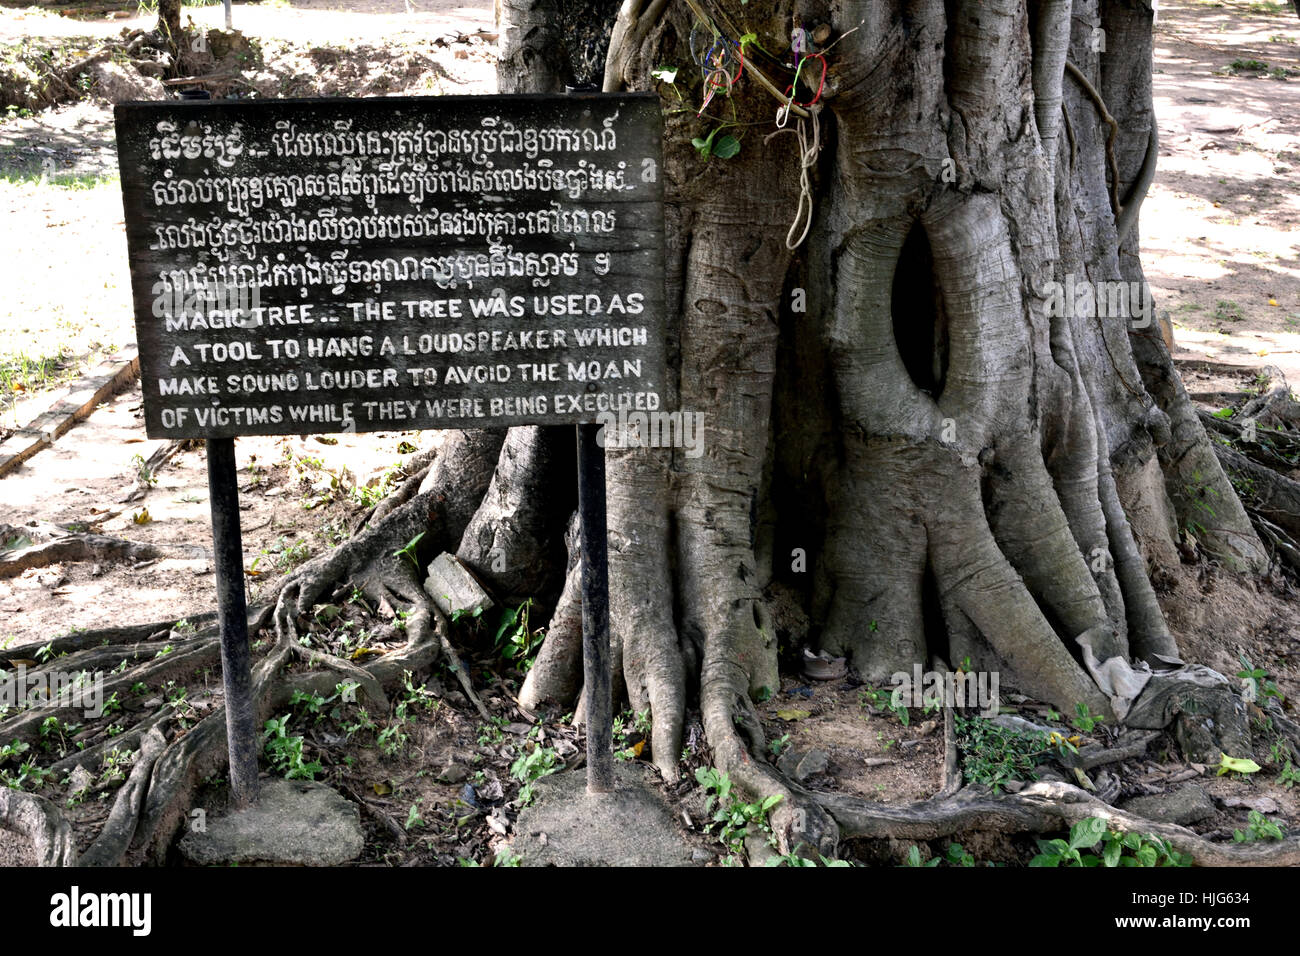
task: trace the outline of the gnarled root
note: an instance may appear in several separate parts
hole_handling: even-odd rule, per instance
[[[75,847],[71,828],[64,816],[54,804],[41,796],[0,787],[0,829],[11,831],[29,842],[35,852],[39,866],[73,866],[76,861]]]
[[[1300,864],[1300,837],[1290,837],[1280,842],[1218,845],[1181,826],[1152,821],[1115,808],[1080,789],[1065,783],[1038,782],[1015,794],[993,795],[982,789],[966,788],[952,797],[929,800],[902,806],[890,806],[839,795],[813,793],[813,798],[837,821],[843,838],[931,840],[968,830],[1045,833],[1066,829],[1083,818],[1101,817],[1113,830],[1153,835],[1167,841],[1174,849],[1191,855],[1197,866],[1290,866]]]

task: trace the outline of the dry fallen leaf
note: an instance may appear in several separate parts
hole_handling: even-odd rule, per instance
[[[132,514],[132,522],[139,525],[149,524],[153,520],[147,508],[145,508]]]
[[[786,709],[777,711],[776,716],[782,720],[791,721],[795,721],[812,716],[809,710]]]

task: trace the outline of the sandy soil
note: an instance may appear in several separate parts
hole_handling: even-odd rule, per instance
[[[289,38],[302,43],[381,43],[413,39],[427,41],[444,34],[495,29],[492,3],[446,0],[295,0],[291,2],[264,4],[233,3],[232,27],[253,37]],[[0,44],[36,37],[112,37],[126,29],[149,28],[156,20],[156,16],[138,16],[136,3],[125,4],[110,17],[79,14],[74,7],[64,13],[32,6],[21,9],[5,9],[0,20]],[[183,8],[183,19],[192,19],[197,26],[218,29],[224,28],[223,8],[219,5]]]
[[[1300,23],[1289,8],[1271,15],[1245,0],[1161,4],[1156,37],[1155,107],[1159,123],[1161,148],[1157,178],[1141,213],[1143,263],[1159,309],[1170,313],[1181,355],[1197,354],[1237,363],[1260,364],[1261,358],[1282,368],[1291,382],[1300,384],[1300,204]],[[1232,63],[1251,59],[1290,73],[1284,77],[1257,71],[1233,71]]]

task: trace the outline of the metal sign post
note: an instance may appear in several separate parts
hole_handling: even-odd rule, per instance
[[[258,758],[256,716],[252,698],[251,653],[249,644],[237,483],[233,438],[208,438],[206,446],[220,628],[222,667],[232,796],[236,807],[243,810],[255,803],[258,795]]]
[[[604,451],[597,439],[601,425],[581,424],[576,426],[580,531],[584,680],[586,699],[587,786],[589,794],[614,791],[612,689],[610,651],[605,467]]]

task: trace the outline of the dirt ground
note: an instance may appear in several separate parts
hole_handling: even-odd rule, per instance
[[[1258,365],[1261,358],[1282,368],[1291,383],[1300,382],[1300,111],[1300,29],[1291,8],[1278,3],[1274,13],[1248,2],[1188,2],[1160,5],[1156,28],[1154,98],[1161,145],[1157,177],[1142,210],[1140,225],[1144,267],[1159,310],[1170,313],[1180,356],[1202,355],[1224,361]],[[1232,68],[1252,61],[1267,65],[1267,70]]]
[[[1174,321],[1179,357],[1281,367],[1293,384],[1300,380],[1300,24],[1282,4],[1183,2],[1161,5],[1157,27],[1155,91],[1161,143],[1160,168],[1141,220],[1144,264],[1158,304]],[[139,385],[108,401],[64,437],[0,482],[0,524],[54,523],[156,545],[165,556],[136,564],[70,562],[0,580],[0,649],[41,645],[75,629],[189,618],[212,610],[214,589],[205,463],[201,452],[186,448],[157,471],[143,501],[121,500],[158,444],[144,437]],[[92,98],[0,121],[0,276],[8,293],[0,310],[0,363],[22,352],[60,357],[53,383],[134,344],[110,107]],[[520,678],[480,639],[467,650],[471,674],[494,719],[484,724],[445,671],[430,677],[429,688],[443,703],[424,707],[401,753],[351,747],[324,725],[303,730],[330,781],[362,806],[368,841],[362,864],[490,862],[503,845],[520,789],[509,770],[516,758],[545,742],[571,767],[580,759],[581,739],[559,715],[545,715],[539,742],[534,722],[511,698]],[[490,4],[375,0],[341,3],[298,1],[234,6],[234,26],[262,44],[261,83],[281,94],[492,92],[493,78]],[[404,463],[436,442],[436,433],[387,433],[333,438],[250,438],[237,441],[245,563],[253,601],[276,576],[344,538],[373,502],[401,481]],[[943,721],[915,709],[907,722],[864,701],[864,689],[850,681],[819,683],[789,678],[760,711],[774,760],[809,756],[807,783],[886,802],[921,800],[939,791],[943,776]],[[1191,565],[1162,585],[1161,602],[1187,656],[1232,676],[1242,654],[1269,671],[1288,698],[1300,693],[1300,620],[1295,592],[1285,581],[1248,583],[1213,568]],[[131,9],[67,16],[45,8],[0,8],[0,45],[69,44],[84,47],[150,23]],[[1200,781],[1220,802],[1218,815],[1198,828],[1228,839],[1247,813],[1221,800],[1267,798],[1293,826],[1300,811],[1290,790],[1263,779],[1213,778]],[[718,846],[698,832],[706,813],[689,772],[707,761],[697,723],[687,740],[687,779],[668,790],[694,823],[701,863],[718,859]],[[1132,793],[1146,792],[1187,771],[1162,741],[1143,759],[1115,769]],[[37,384],[0,397],[0,438],[63,393]],[[898,862],[907,847],[846,847],[848,858]],[[87,801],[74,810],[82,837],[102,821],[106,806]],[[197,714],[213,703],[210,675],[190,690]],[[220,5],[185,10],[197,23],[220,27]],[[987,846],[987,859],[1015,860],[1019,848]],[[221,787],[204,790],[205,805],[220,810]],[[633,748],[645,734],[627,731],[619,744]],[[390,627],[358,617],[357,626]]]

